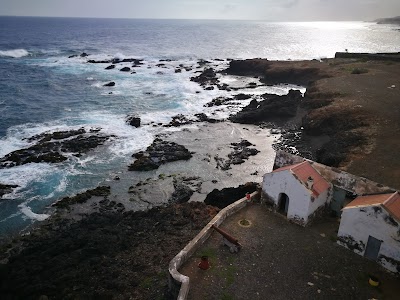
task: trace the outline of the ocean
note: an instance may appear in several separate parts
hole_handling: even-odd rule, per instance
[[[31,224],[47,218],[46,207],[61,197],[72,195],[111,179],[132,160],[131,155],[149,146],[156,135],[170,129],[153,124],[166,124],[177,114],[192,116],[197,113],[204,113],[218,119],[226,118],[232,112],[232,108],[203,107],[206,103],[219,96],[230,96],[233,92],[222,90],[202,90],[197,83],[190,81],[190,77],[196,76],[198,59],[208,60],[213,68],[221,70],[229,65],[228,59],[265,58],[272,60],[296,60],[330,58],[338,51],[363,52],[398,52],[400,43],[400,34],[393,26],[359,22],[327,22],[275,23],[256,21],[100,19],[11,17],[0,17],[0,158],[13,151],[29,147],[31,143],[28,138],[41,133],[84,128],[101,128],[102,132],[115,137],[99,148],[80,157],[70,156],[68,160],[59,164],[32,163],[10,168],[0,169],[0,183],[19,185],[12,193],[4,195],[0,202],[0,237],[20,230]],[[112,70],[105,70],[106,64],[90,64],[87,60],[108,60],[130,58],[143,59],[143,65],[134,69],[135,74],[118,71],[123,66],[131,67],[132,63],[122,63]],[[292,88],[305,89],[286,85],[260,87],[253,90],[254,94],[270,93],[285,94]],[[139,115],[143,124],[139,129],[126,124],[125,119],[131,114]],[[220,81],[234,85],[242,79],[232,76],[224,76]],[[117,83],[114,87],[103,87],[109,81]],[[176,74],[175,69],[181,66],[183,71]],[[84,51],[88,57],[80,56]]]

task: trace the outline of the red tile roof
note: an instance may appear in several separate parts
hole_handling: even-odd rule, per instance
[[[282,171],[289,170],[307,187],[307,182],[310,176],[313,180],[313,185],[311,189],[314,195],[314,196],[318,197],[319,195],[330,187],[330,185],[311,165],[307,160],[303,162],[298,164],[287,166],[275,170],[272,172],[278,172]]]
[[[377,205],[381,205],[392,215],[397,219],[400,220],[400,195],[398,191],[394,193],[386,194],[370,195],[362,196],[358,197],[347,205],[346,208],[350,207],[363,206]]]

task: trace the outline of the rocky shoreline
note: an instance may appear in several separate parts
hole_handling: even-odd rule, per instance
[[[397,188],[400,168],[384,141],[397,150],[400,142],[390,140],[400,129],[394,103],[399,97],[398,88],[389,89],[392,78],[400,78],[398,63],[367,62],[356,59],[332,59],[320,61],[291,61],[279,62],[262,59],[230,60],[228,68],[220,73],[257,78],[261,84],[287,83],[307,86],[305,95],[293,90],[284,96],[264,94],[254,100],[250,90],[259,84],[254,82],[248,84],[249,93],[240,93],[231,98],[211,98],[207,106],[235,105],[235,101],[251,100],[249,104],[230,116],[228,121],[216,120],[200,113],[194,120],[182,115],[176,115],[166,127],[178,127],[197,123],[202,125],[198,131],[187,129],[157,137],[145,151],[133,154],[134,162],[106,184],[72,197],[65,197],[51,207],[52,216],[39,226],[31,228],[30,233],[3,245],[0,252],[0,295],[5,298],[16,296],[29,299],[44,297],[76,298],[151,299],[167,297],[165,293],[167,265],[170,259],[222,208],[256,189],[262,174],[272,169],[273,151],[265,145],[274,143],[274,148],[293,152],[332,166],[341,168]],[[103,144],[114,137],[102,135],[101,129],[81,129],[65,132],[46,133],[29,139],[31,146],[11,153],[0,159],[0,167],[5,168],[31,162],[43,162],[58,163],[68,159],[68,155],[79,156]],[[191,79],[205,89],[236,90],[219,80],[219,73],[210,67],[207,61],[198,61],[204,69]],[[132,59],[128,61],[90,61],[86,62],[108,64],[107,69],[113,69],[121,62],[132,62],[132,68],[141,66],[142,60]],[[367,93],[371,80],[385,87],[374,94]],[[0,185],[0,196],[11,192],[16,186]],[[127,122],[136,127],[141,126],[140,118],[128,117]],[[387,168],[384,173],[371,172],[375,163]],[[132,185],[132,176],[142,179]],[[380,96],[389,100],[379,105]],[[364,69],[368,71],[360,74],[356,70]],[[184,70],[184,65],[175,71]],[[198,174],[189,174],[192,169]]]

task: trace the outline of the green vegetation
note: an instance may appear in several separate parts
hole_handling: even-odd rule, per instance
[[[368,73],[368,70],[364,68],[354,68],[351,72],[351,74],[361,74]]]

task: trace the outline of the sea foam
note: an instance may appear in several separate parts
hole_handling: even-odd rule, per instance
[[[0,58],[1,56],[4,57],[21,58],[21,57],[28,56],[29,54],[29,52],[27,50],[23,49],[16,49],[12,50],[0,50]]]

